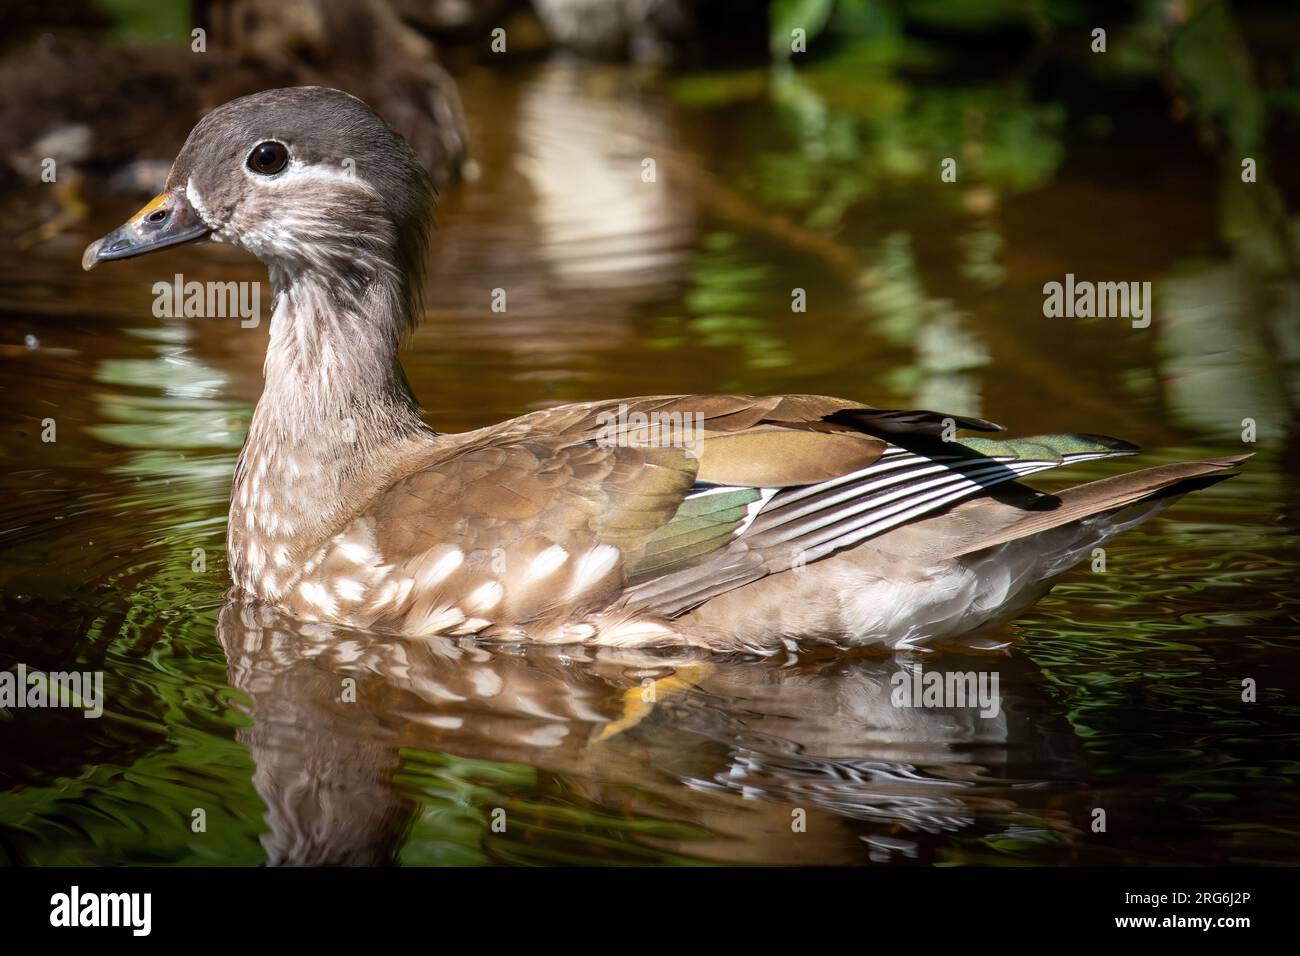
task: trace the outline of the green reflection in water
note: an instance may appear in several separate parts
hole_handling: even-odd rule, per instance
[[[691,858],[657,849],[649,843],[656,839],[678,840],[705,837],[706,831],[682,824],[621,814],[576,795],[561,780],[527,766],[462,758],[447,754],[405,750],[403,768],[393,780],[398,790],[417,799],[421,809],[398,857],[403,865],[566,864],[680,865],[694,863]]]
[[[772,324],[757,314],[757,310],[769,308],[772,286],[770,265],[759,261],[729,233],[711,233],[702,238],[700,252],[693,262],[683,303],[690,312],[686,318],[662,318],[650,346],[659,349],[695,348],[740,350],[748,367],[758,369],[784,366],[791,360],[783,339],[772,330]]]

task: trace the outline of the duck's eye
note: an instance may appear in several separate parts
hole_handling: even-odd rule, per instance
[[[270,175],[280,172],[288,162],[288,150],[283,144],[273,141],[266,141],[255,146],[249,155],[247,162],[248,168],[257,173],[264,175]]]

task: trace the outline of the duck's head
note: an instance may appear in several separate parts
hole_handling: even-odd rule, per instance
[[[170,171],[165,190],[120,227],[87,247],[82,264],[86,270],[106,261],[130,258],[185,243],[208,239],[244,246],[273,268],[289,275],[308,272],[361,281],[381,270],[391,270],[404,279],[420,273],[431,212],[432,186],[407,143],[360,100],[343,92],[318,86],[269,90],[237,99],[212,111],[193,129]]]

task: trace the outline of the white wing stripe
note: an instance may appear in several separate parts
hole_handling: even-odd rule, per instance
[[[988,460],[975,459],[951,464],[938,463],[912,455],[911,460],[894,464],[882,469],[867,469],[857,474],[866,475],[884,471],[881,477],[865,484],[858,484],[826,498],[820,497],[797,508],[790,507],[792,496],[786,496],[766,513],[762,528],[766,531],[791,521],[846,501],[860,501],[880,491],[906,484],[910,486],[914,479],[929,474],[944,472],[959,473],[968,469],[989,464]],[[827,486],[818,484],[815,489],[820,493]],[[905,470],[899,471],[900,466],[906,466]]]
[[[892,508],[871,514],[865,524],[858,522],[848,527],[833,528],[805,543],[805,547],[812,548],[825,543],[834,551],[904,523],[924,513],[931,512],[981,489],[1004,482],[1003,468],[999,466],[946,484],[919,497],[907,498]],[[1012,468],[1024,474],[1051,466],[1043,463],[1023,463]],[[989,482],[979,481],[980,478],[997,478]]]
[[[818,509],[812,510],[816,517],[810,521],[799,523],[769,538],[767,526],[755,534],[763,534],[763,544],[778,544],[823,528],[836,525],[853,516],[867,512],[873,517],[891,515],[897,508],[881,508],[889,503],[902,501],[904,506],[911,501],[927,500],[933,491],[951,487],[960,487],[964,492],[1001,483],[1035,470],[1053,467],[1051,463],[1040,462],[1003,464],[998,462],[977,461],[959,470],[943,466],[924,469],[916,475],[943,472],[947,473],[920,483],[910,480],[900,487],[874,494],[859,492],[849,497],[849,506],[837,508],[824,514]],[[997,479],[987,482],[973,480],[974,476]],[[780,521],[772,525],[773,529],[782,528],[788,522]]]

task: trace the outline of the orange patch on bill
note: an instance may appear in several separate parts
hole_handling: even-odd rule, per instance
[[[166,202],[169,197],[169,193],[164,192],[157,195],[152,199],[131,218],[137,220],[141,219],[161,206]]]

